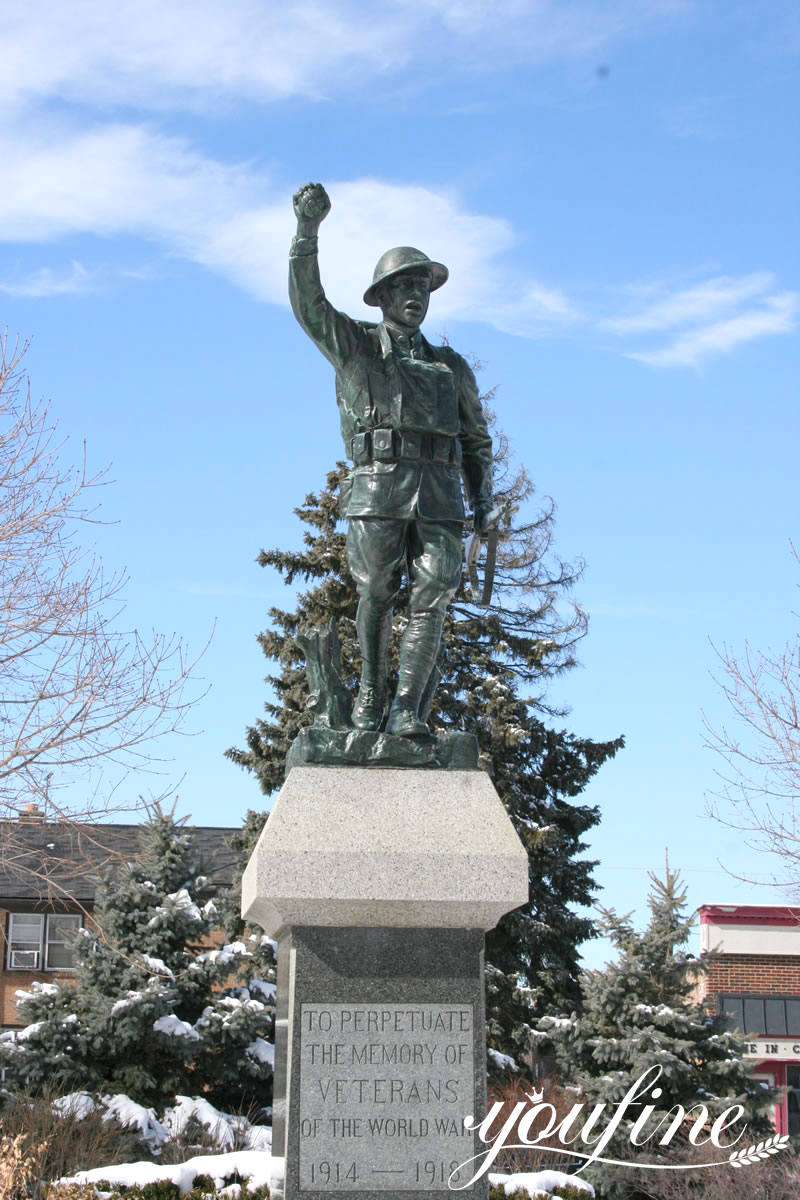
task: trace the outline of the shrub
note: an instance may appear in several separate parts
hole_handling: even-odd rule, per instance
[[[4,1134],[0,1136],[0,1200],[26,1200],[36,1179],[36,1164],[37,1151],[41,1151],[41,1147],[28,1145],[25,1138],[21,1135],[14,1137]]]
[[[110,1200],[218,1200],[230,1200],[230,1193],[223,1191],[231,1181],[232,1177],[218,1187],[209,1175],[199,1175],[194,1178],[192,1188],[181,1197],[179,1187],[170,1181],[165,1180],[139,1185],[128,1186],[102,1181],[89,1185],[56,1183],[48,1186],[44,1194],[45,1200],[97,1200],[98,1194],[104,1194]],[[250,1190],[248,1183],[239,1178],[240,1186],[239,1200],[270,1200],[269,1188],[265,1185]],[[0,1200],[27,1200],[28,1192],[22,1191],[6,1194],[0,1190]],[[2,1170],[0,1166],[0,1180],[2,1180]]]
[[[514,1143],[518,1142],[517,1126],[525,1110],[521,1111],[507,1139],[507,1146],[501,1150],[491,1169],[494,1173],[512,1174],[548,1170],[558,1170],[569,1173],[578,1165],[576,1161],[563,1153],[564,1147],[557,1137],[543,1139],[541,1146],[516,1148]],[[516,1105],[521,1102],[530,1108],[533,1083],[516,1078],[494,1083],[489,1088],[489,1107],[499,1101],[503,1106],[493,1124],[493,1131],[501,1128],[511,1116]],[[566,1116],[575,1102],[575,1095],[560,1086],[552,1074],[539,1083],[543,1094],[543,1102],[553,1106],[560,1120]],[[528,1135],[534,1137],[541,1126],[537,1124]],[[586,1200],[587,1194],[584,1190],[582,1200]]]
[[[0,1119],[0,1133],[3,1139],[2,1170],[11,1159],[12,1150],[6,1147],[16,1146],[19,1160],[14,1168],[27,1189],[10,1190],[12,1184],[0,1185],[0,1200],[16,1200],[17,1194],[27,1200],[38,1200],[46,1194],[44,1180],[54,1180],[81,1170],[144,1157],[146,1149],[135,1131],[121,1127],[115,1120],[103,1120],[101,1113],[96,1111],[83,1115],[74,1110],[58,1113],[53,1110],[54,1094],[46,1094],[34,1097],[25,1093],[17,1093],[8,1103]]]
[[[199,1174],[194,1177],[192,1187],[192,1191],[200,1191],[209,1192],[213,1194],[216,1189],[215,1183],[212,1177],[206,1174]]]
[[[615,1173],[617,1180],[628,1182],[630,1189],[628,1195],[634,1200],[645,1197],[649,1200],[796,1200],[800,1193],[800,1163],[791,1148],[761,1162],[734,1169],[726,1163],[710,1167],[702,1165],[719,1160],[720,1152],[710,1145],[694,1147],[684,1142],[675,1156],[676,1160],[700,1169],[685,1171],[641,1171],[622,1169]],[[599,1200],[605,1200],[608,1188],[603,1184],[593,1180]]]
[[[94,1185],[68,1184],[57,1183],[46,1186],[45,1191],[46,1200],[97,1200],[97,1191],[111,1191],[112,1185],[106,1182]]]
[[[145,1184],[135,1190],[138,1194],[138,1200],[181,1200],[181,1193],[178,1185],[168,1180],[160,1180]],[[131,1192],[126,1193],[130,1196]]]

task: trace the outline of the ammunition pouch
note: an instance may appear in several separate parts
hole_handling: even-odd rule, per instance
[[[350,456],[356,468],[374,462],[391,462],[424,460],[443,465],[460,465],[462,457],[461,445],[458,439],[450,435],[428,434],[410,431],[399,431],[388,428],[378,428],[356,434],[350,441]]]

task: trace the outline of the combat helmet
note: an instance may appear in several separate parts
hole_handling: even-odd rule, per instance
[[[379,306],[376,291],[381,283],[397,274],[410,269],[425,269],[431,278],[431,292],[440,287],[447,281],[449,273],[447,267],[440,263],[430,260],[427,255],[415,248],[407,246],[391,248],[381,256],[374,270],[372,283],[363,295],[364,302],[371,306]]]

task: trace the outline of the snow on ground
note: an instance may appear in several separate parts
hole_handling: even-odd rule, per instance
[[[206,1175],[212,1177],[217,1185],[222,1185],[225,1179],[236,1172],[254,1188],[270,1183],[272,1164],[271,1155],[258,1151],[250,1150],[217,1155],[203,1155],[194,1157],[181,1164],[170,1165],[141,1162],[102,1167],[77,1173],[59,1182],[84,1184],[95,1183],[104,1180],[116,1185],[135,1186],[167,1180],[177,1185],[183,1194],[190,1190],[197,1175]]]
[[[157,1154],[165,1141],[182,1133],[192,1119],[204,1126],[226,1152],[195,1156],[180,1164],[161,1164],[145,1161],[100,1167],[79,1172],[60,1182],[93,1184],[105,1179],[115,1185],[134,1186],[166,1180],[176,1184],[183,1194],[190,1190],[196,1175],[209,1175],[220,1185],[236,1172],[254,1188],[264,1185],[274,1186],[283,1173],[283,1159],[270,1155],[272,1128],[250,1124],[245,1117],[222,1113],[202,1097],[176,1096],[176,1105],[166,1109],[159,1119],[153,1110],[135,1103],[126,1095],[100,1097],[99,1107],[106,1118],[114,1117],[123,1125],[136,1127]],[[507,1196],[520,1189],[533,1198],[558,1196],[560,1188],[569,1185],[584,1190],[588,1198],[595,1196],[592,1187],[581,1178],[558,1171],[543,1171],[510,1175],[489,1174],[490,1184],[503,1186]],[[54,1102],[55,1111],[83,1116],[91,1112],[96,1103],[87,1092],[75,1092]],[[247,1148],[235,1150],[236,1145]]]
[[[594,1188],[580,1177],[553,1170],[545,1170],[536,1172],[507,1175],[489,1173],[489,1181],[491,1186],[503,1186],[506,1196],[520,1190],[526,1191],[531,1197],[557,1196],[559,1188],[569,1186],[586,1192],[587,1198],[595,1196]]]
[[[195,1156],[182,1164],[171,1165],[143,1162],[123,1164],[82,1171],[60,1182],[88,1184],[105,1180],[116,1185],[133,1186],[167,1180],[177,1185],[183,1194],[190,1190],[196,1175],[208,1175],[219,1185],[236,1172],[254,1188],[266,1185],[274,1187],[282,1170],[282,1160],[272,1158],[268,1153],[252,1150],[224,1154]],[[522,1189],[532,1198],[557,1197],[559,1188],[569,1186],[584,1190],[588,1200],[595,1195],[594,1190],[585,1180],[559,1171],[546,1170],[537,1172],[508,1175],[489,1174],[489,1184],[503,1186],[507,1196]]]

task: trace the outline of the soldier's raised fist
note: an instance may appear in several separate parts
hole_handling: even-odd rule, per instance
[[[295,213],[298,221],[318,224],[326,217],[331,207],[331,202],[323,186],[318,183],[307,183],[296,192],[293,199]]]

